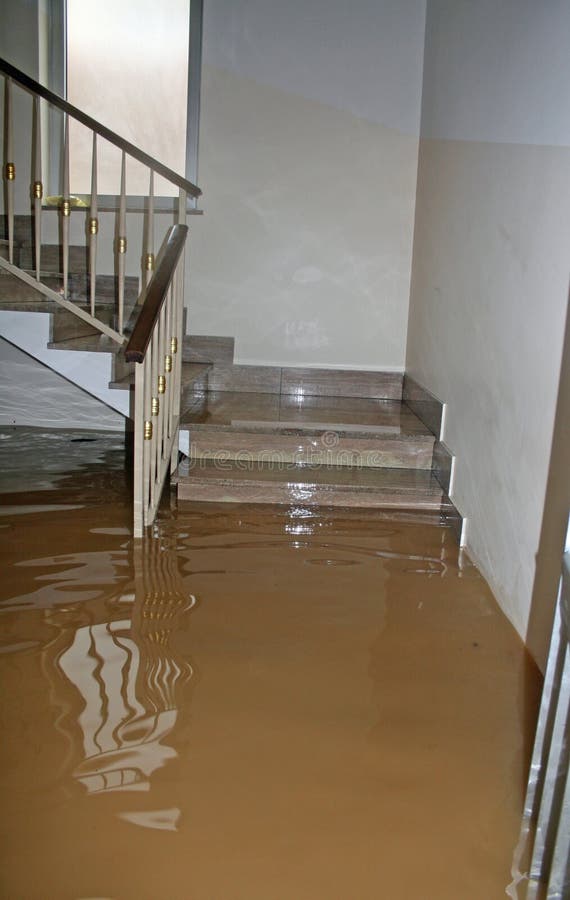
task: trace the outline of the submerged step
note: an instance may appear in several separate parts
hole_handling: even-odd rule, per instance
[[[435,438],[402,402],[357,398],[307,397],[302,399],[280,395],[206,392],[187,397],[180,427],[190,433],[190,458],[206,460],[226,459],[336,466],[417,469],[430,469]]]
[[[421,470],[336,467],[219,459],[215,460],[185,460],[180,466],[176,477],[179,500],[262,503],[299,503],[314,505],[397,509],[440,510],[443,498],[442,489],[430,472]]]

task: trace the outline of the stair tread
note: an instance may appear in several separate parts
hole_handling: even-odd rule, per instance
[[[48,343],[48,349],[59,350],[67,350],[89,352],[94,352],[115,353],[122,348],[116,341],[104,334],[92,334],[65,339]]]
[[[238,430],[242,432],[319,433],[330,431],[340,434],[373,438],[412,438],[433,442],[433,435],[404,403],[399,401],[338,397],[310,397],[298,398],[286,395],[220,392],[196,392],[185,397],[185,407],[180,426],[193,432]]]

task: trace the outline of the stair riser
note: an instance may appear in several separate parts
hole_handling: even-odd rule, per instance
[[[3,240],[0,240],[0,257],[6,260],[9,260],[9,243]],[[0,269],[0,273],[6,272],[4,269]],[[17,258],[14,259],[15,264],[17,264]]]
[[[383,492],[347,490],[335,490],[334,487],[325,489],[308,485],[269,484],[257,485],[238,483],[216,483],[201,484],[197,479],[191,485],[180,481],[178,487],[178,496],[180,500],[212,502],[286,504],[302,504],[306,506],[320,506],[409,510],[440,511],[442,497],[426,497],[418,492],[404,495],[398,492]]]
[[[56,273],[62,271],[62,247],[57,244],[43,244],[41,248],[40,261],[42,270]],[[71,245],[69,249],[69,270],[78,273],[86,273],[88,269],[88,251],[86,247]],[[35,265],[35,252],[32,246],[25,244],[20,248],[20,266],[25,269],[33,269]]]
[[[343,437],[334,432],[326,432],[319,435],[287,434],[278,431],[273,434],[214,431],[207,433],[190,429],[190,455],[193,460],[220,459],[284,463],[298,463],[331,466],[416,469],[429,470],[432,462],[433,441],[431,437],[407,439],[373,437],[367,438]]]
[[[96,327],[91,325],[67,310],[61,309],[61,311],[56,312],[53,317],[51,342],[57,342],[81,337],[89,335],[97,335],[101,333]],[[106,307],[96,310],[98,319],[113,328],[115,324],[113,310]]]

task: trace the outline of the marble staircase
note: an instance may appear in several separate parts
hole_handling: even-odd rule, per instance
[[[403,399],[403,376],[384,373],[360,373],[335,370],[281,369],[277,378],[272,367],[253,367],[216,365],[184,395],[180,431],[186,433],[189,451],[174,477],[179,501],[250,502],[371,508],[379,510],[431,513],[440,519],[454,516],[447,494],[448,486],[436,466],[438,438]]]
[[[450,486],[450,454],[439,440],[441,405],[400,374],[287,367],[235,365],[233,339],[203,336],[186,336],[183,348],[180,448],[186,454],[172,480],[180,501],[248,502],[353,507],[432,515],[460,528],[461,522],[448,497]],[[0,280],[0,331],[5,331],[6,313],[43,312],[44,328],[28,329],[40,347],[20,346],[60,372],[62,368],[51,361],[76,359],[77,365],[68,362],[62,373],[79,372],[72,380],[128,417],[133,379],[132,367],[125,362],[122,348],[94,328],[10,276],[3,274]],[[77,303],[86,303],[87,290],[85,249],[72,248],[70,286]],[[113,276],[98,278],[98,302],[101,317],[113,325],[115,289]],[[51,279],[56,290],[61,281],[58,246],[41,251],[46,280]],[[138,278],[127,281],[127,311],[133,325],[137,312]],[[17,248],[19,264],[32,268],[32,245],[22,237]],[[84,371],[99,372],[100,390],[80,381]],[[0,238],[0,254],[7,251]]]
[[[126,417],[131,414],[130,390],[134,385],[134,366],[125,361],[123,348],[89,324],[61,307],[0,268],[0,335]],[[88,310],[88,257],[86,247],[71,245],[69,249],[69,298],[78,306]],[[33,275],[34,260],[31,217],[15,216],[14,263]],[[112,327],[116,327],[116,278],[112,275],[97,275],[97,314],[99,319]],[[42,244],[42,282],[56,291],[62,289],[61,244]],[[125,334],[130,333],[138,315],[139,277],[125,276]],[[187,390],[208,371],[210,365],[193,362],[191,357],[183,366],[182,377],[183,388]],[[0,236],[0,255],[8,259],[8,241]],[[33,323],[27,316],[34,313]],[[0,235],[4,227],[0,219]]]

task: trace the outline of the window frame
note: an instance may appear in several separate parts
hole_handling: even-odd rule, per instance
[[[203,13],[203,0],[189,0],[189,27],[185,165],[184,178],[197,185],[198,170],[202,53]],[[40,79],[54,92],[67,100],[67,0],[45,0],[47,29],[43,34],[40,28]],[[63,136],[63,115],[60,110],[49,107],[45,121],[48,138],[44,147],[45,173],[49,196],[59,194],[61,180]],[[170,197],[156,195],[154,199],[154,212],[176,213],[178,207],[178,196]],[[149,203],[147,197],[142,195],[126,195],[127,211],[144,211]],[[118,209],[119,197],[115,195],[99,194],[98,206],[101,211]],[[187,197],[187,212],[196,210],[197,198]],[[72,194],[79,200],[88,205],[89,196],[84,194]]]

